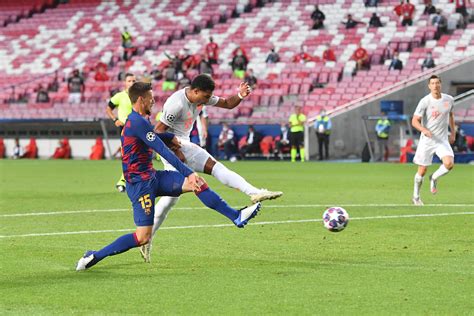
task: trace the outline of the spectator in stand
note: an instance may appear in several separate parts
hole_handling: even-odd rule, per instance
[[[396,7],[395,5],[394,11],[397,16],[400,17],[402,16],[402,9],[404,4],[404,0],[401,0],[399,4]]]
[[[280,60],[280,58],[277,52],[275,52],[275,48],[273,47],[272,47],[270,52],[267,57],[265,62],[268,63],[278,63]]]
[[[48,90],[40,84],[37,89],[36,92],[37,93],[36,100],[37,103],[48,103],[50,100],[48,92]]]
[[[365,6],[368,7],[376,7],[378,6],[378,2],[380,1],[376,0],[365,0]]]
[[[293,57],[292,61],[296,63],[304,63],[310,61],[314,60],[313,59],[306,51],[306,46],[302,45],[300,47],[300,52]]]
[[[22,157],[24,152],[21,146],[18,138],[15,138],[13,150],[13,154],[12,158],[15,159],[23,158]]]
[[[410,3],[410,0],[406,0],[406,3],[402,5],[401,9],[402,17],[402,26],[406,26],[407,25],[411,26],[413,23],[413,16],[415,11],[415,7],[414,5]]]
[[[96,73],[94,77],[95,80],[98,81],[109,81],[110,78],[109,77],[106,72],[106,70],[107,66],[103,63],[101,62],[97,64],[96,69]]]
[[[318,141],[319,153],[319,160],[328,159],[329,155],[329,140],[332,127],[331,121],[325,110],[321,110],[320,114],[316,118],[314,125],[314,129],[315,129]],[[323,156],[323,150],[324,149],[325,153]]]
[[[125,67],[122,63],[119,68],[119,72],[117,76],[117,80],[119,81],[123,81],[125,80],[125,76],[127,72],[126,73]]]
[[[247,154],[252,153],[260,153],[260,143],[263,137],[262,136],[259,132],[255,131],[254,127],[251,125],[249,125],[248,130],[246,137],[246,141],[244,145],[240,148],[240,154],[243,160],[244,159],[245,159]]]
[[[373,27],[375,28],[382,27],[383,25],[381,22],[380,17],[374,12],[371,17],[369,23],[369,27]]]
[[[150,74],[154,81],[158,81],[162,79],[163,77],[162,71],[160,70],[158,65],[156,64],[154,64],[150,73]]]
[[[276,139],[274,153],[275,160],[279,160],[277,159],[283,160],[283,151],[285,151],[289,152],[290,149],[289,132],[288,126],[284,123],[282,123],[280,129],[280,135],[278,139]]]
[[[235,154],[236,156],[236,148],[234,138],[234,131],[229,127],[227,123],[223,123],[222,131],[221,132],[218,139],[218,147],[221,151],[223,148],[225,155],[225,159],[232,161],[236,160]]]
[[[69,95],[68,102],[74,104],[79,104],[81,103],[82,95],[85,89],[84,81],[82,77],[80,76],[78,68],[77,70],[76,68],[73,72],[72,76],[68,79],[68,89]]]
[[[202,54],[201,57],[200,64],[199,62],[198,68],[199,74],[208,74],[212,76],[213,74],[213,70],[212,65],[210,61],[207,56],[208,55]]]
[[[4,139],[2,138],[0,138],[0,159],[6,158],[5,157],[6,150],[5,148]]]
[[[100,160],[104,159],[105,153],[105,151],[102,139],[101,137],[98,137],[97,136],[95,145],[91,148],[91,153],[89,157],[90,160]]]
[[[325,52],[324,50],[322,57],[324,62],[330,61],[334,62],[336,61],[336,57],[334,51],[330,46],[328,43],[326,46]]]
[[[214,42],[213,37],[210,37],[209,39],[209,43],[206,45],[205,50],[205,54],[210,64],[218,64],[219,48],[219,46]]]
[[[165,55],[169,60],[173,69],[174,69],[175,76],[178,76],[178,74],[183,72],[183,60],[178,53],[173,56],[170,55],[165,52],[164,53]]]
[[[432,53],[430,52],[428,52],[426,57],[423,62],[421,67],[422,71],[426,69],[430,69],[436,67],[435,62],[432,56]]]
[[[399,53],[397,52],[395,52],[392,58],[392,60],[389,66],[389,69],[387,70],[400,70],[400,72],[403,68],[403,64],[401,60],[399,58]]]
[[[369,56],[366,50],[360,44],[359,46],[354,52],[352,56],[352,59],[356,61],[357,69],[358,70],[366,69],[369,68]]]
[[[438,40],[440,39],[441,35],[447,32],[447,19],[442,15],[442,11],[439,9],[437,9],[436,12],[435,16],[432,19],[432,25],[436,27],[437,29],[436,33],[435,34],[435,39]]]
[[[435,14],[436,13],[436,9],[434,5],[433,5],[431,0],[428,0],[426,3],[425,8],[423,13],[424,15],[428,15]]]
[[[179,90],[184,88],[190,85],[191,83],[191,81],[187,75],[186,71],[185,73],[184,71],[182,77],[178,80],[177,84],[177,88],[175,89]]]
[[[234,58],[239,52],[239,50],[248,61],[249,59],[249,57],[245,49],[241,46],[237,46],[233,51],[232,54],[232,58]]]
[[[30,138],[30,142],[29,143],[25,148],[23,155],[20,157],[30,159],[34,159],[38,158],[38,149],[35,138]]]
[[[314,30],[324,28],[324,26],[325,14],[319,9],[318,5],[316,5],[313,12],[312,11],[311,18],[313,22],[313,26],[312,29]]]
[[[51,159],[70,159],[71,157],[71,147],[70,147],[68,138],[64,138],[64,139],[59,141],[59,145],[56,149]]]
[[[236,78],[242,79],[244,78],[248,63],[248,60],[244,54],[242,50],[239,49],[233,59],[231,63],[232,69]]]
[[[469,4],[470,0],[450,0],[451,3],[456,2],[455,9],[456,7],[455,12],[461,14],[461,15],[463,18],[462,23],[461,23],[460,27],[465,28],[469,22],[469,14],[467,10],[467,6],[465,5]]]
[[[166,67],[163,73],[164,80],[162,84],[162,91],[172,91],[176,90],[177,78],[176,69],[174,68],[172,63],[169,63]]]
[[[342,22],[342,24],[344,24],[346,29],[350,29],[354,28],[359,24],[365,24],[364,22],[358,21],[357,21],[353,19],[351,14],[348,14],[347,16],[347,20],[346,22]]]
[[[141,76],[139,81],[147,83],[151,83],[152,82],[152,78],[150,74],[146,69]]]
[[[257,79],[254,74],[253,71],[253,69],[249,69],[246,74],[244,81],[247,82],[252,89],[253,90],[255,90],[257,85]]]
[[[123,59],[126,61],[128,61],[131,56],[133,48],[132,40],[133,40],[132,36],[131,35],[128,31],[128,27],[124,27],[124,29],[121,34],[122,42],[122,46],[124,50]]]
[[[49,91],[47,92],[57,92],[59,89],[59,85],[58,72],[56,69],[55,74],[55,76],[53,80],[48,86],[47,90]]]

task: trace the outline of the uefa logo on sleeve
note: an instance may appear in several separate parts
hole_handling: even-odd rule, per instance
[[[148,132],[146,135],[147,140],[151,142],[153,142],[156,138],[156,134],[153,132]]]

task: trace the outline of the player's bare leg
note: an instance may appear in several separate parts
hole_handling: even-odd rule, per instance
[[[428,167],[424,166],[418,166],[418,170],[415,176],[414,181],[414,191],[412,201],[414,205],[420,206],[424,205],[420,197],[420,190],[423,182],[423,178],[426,173]]]
[[[150,240],[147,244],[143,245],[138,249],[140,249],[140,253],[145,262],[150,263],[151,261],[151,253],[153,241],[153,237],[158,229],[159,229],[166,218],[169,212],[174,205],[179,201],[179,197],[172,197],[164,196],[166,197],[161,197],[155,205],[155,211],[154,222],[151,236]]]
[[[255,187],[246,181],[243,177],[231,170],[227,168],[221,163],[209,158],[206,162],[204,169],[204,173],[214,176],[217,180],[227,186],[237,189],[246,194],[251,198],[251,202],[254,203],[260,202],[266,200],[275,199],[283,195],[283,192],[277,191],[270,191],[266,189],[259,189]]]
[[[454,166],[454,158],[451,156],[444,156],[446,157],[442,157],[442,165],[429,177],[430,179],[430,190],[432,194],[436,194],[438,190],[437,189],[437,180],[442,176],[448,173]]]

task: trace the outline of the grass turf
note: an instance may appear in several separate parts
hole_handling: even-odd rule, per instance
[[[474,309],[474,214],[421,217],[399,217],[417,214],[451,214],[474,211],[474,168],[461,164],[439,182],[438,196],[429,195],[427,180],[422,190],[425,207],[410,206],[414,165],[250,162],[228,165],[256,186],[285,191],[282,199],[266,202],[260,215],[245,229],[211,226],[229,223],[216,212],[202,208],[197,198],[190,194],[184,195],[157,235],[151,264],[144,264],[136,249],[105,260],[90,270],[81,272],[74,271],[76,261],[86,249],[99,249],[134,227],[127,195],[114,192],[120,163],[106,161],[0,161],[0,240],[1,262],[0,313],[10,314],[157,314],[396,314],[472,314]],[[344,206],[353,219],[343,233],[329,233],[318,220],[326,207],[335,205]],[[248,197],[206,176],[211,187],[236,207],[248,204]],[[46,233],[83,231],[79,234],[41,235]],[[42,236],[5,237],[38,233]],[[392,216],[392,218],[367,219],[363,217]],[[19,216],[27,213],[54,213],[52,214]]]

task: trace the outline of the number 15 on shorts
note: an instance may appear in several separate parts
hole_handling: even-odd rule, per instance
[[[152,204],[152,200],[150,198],[150,194],[148,194],[141,196],[138,200],[141,204],[142,208],[144,211],[146,215],[150,215],[151,211]]]

